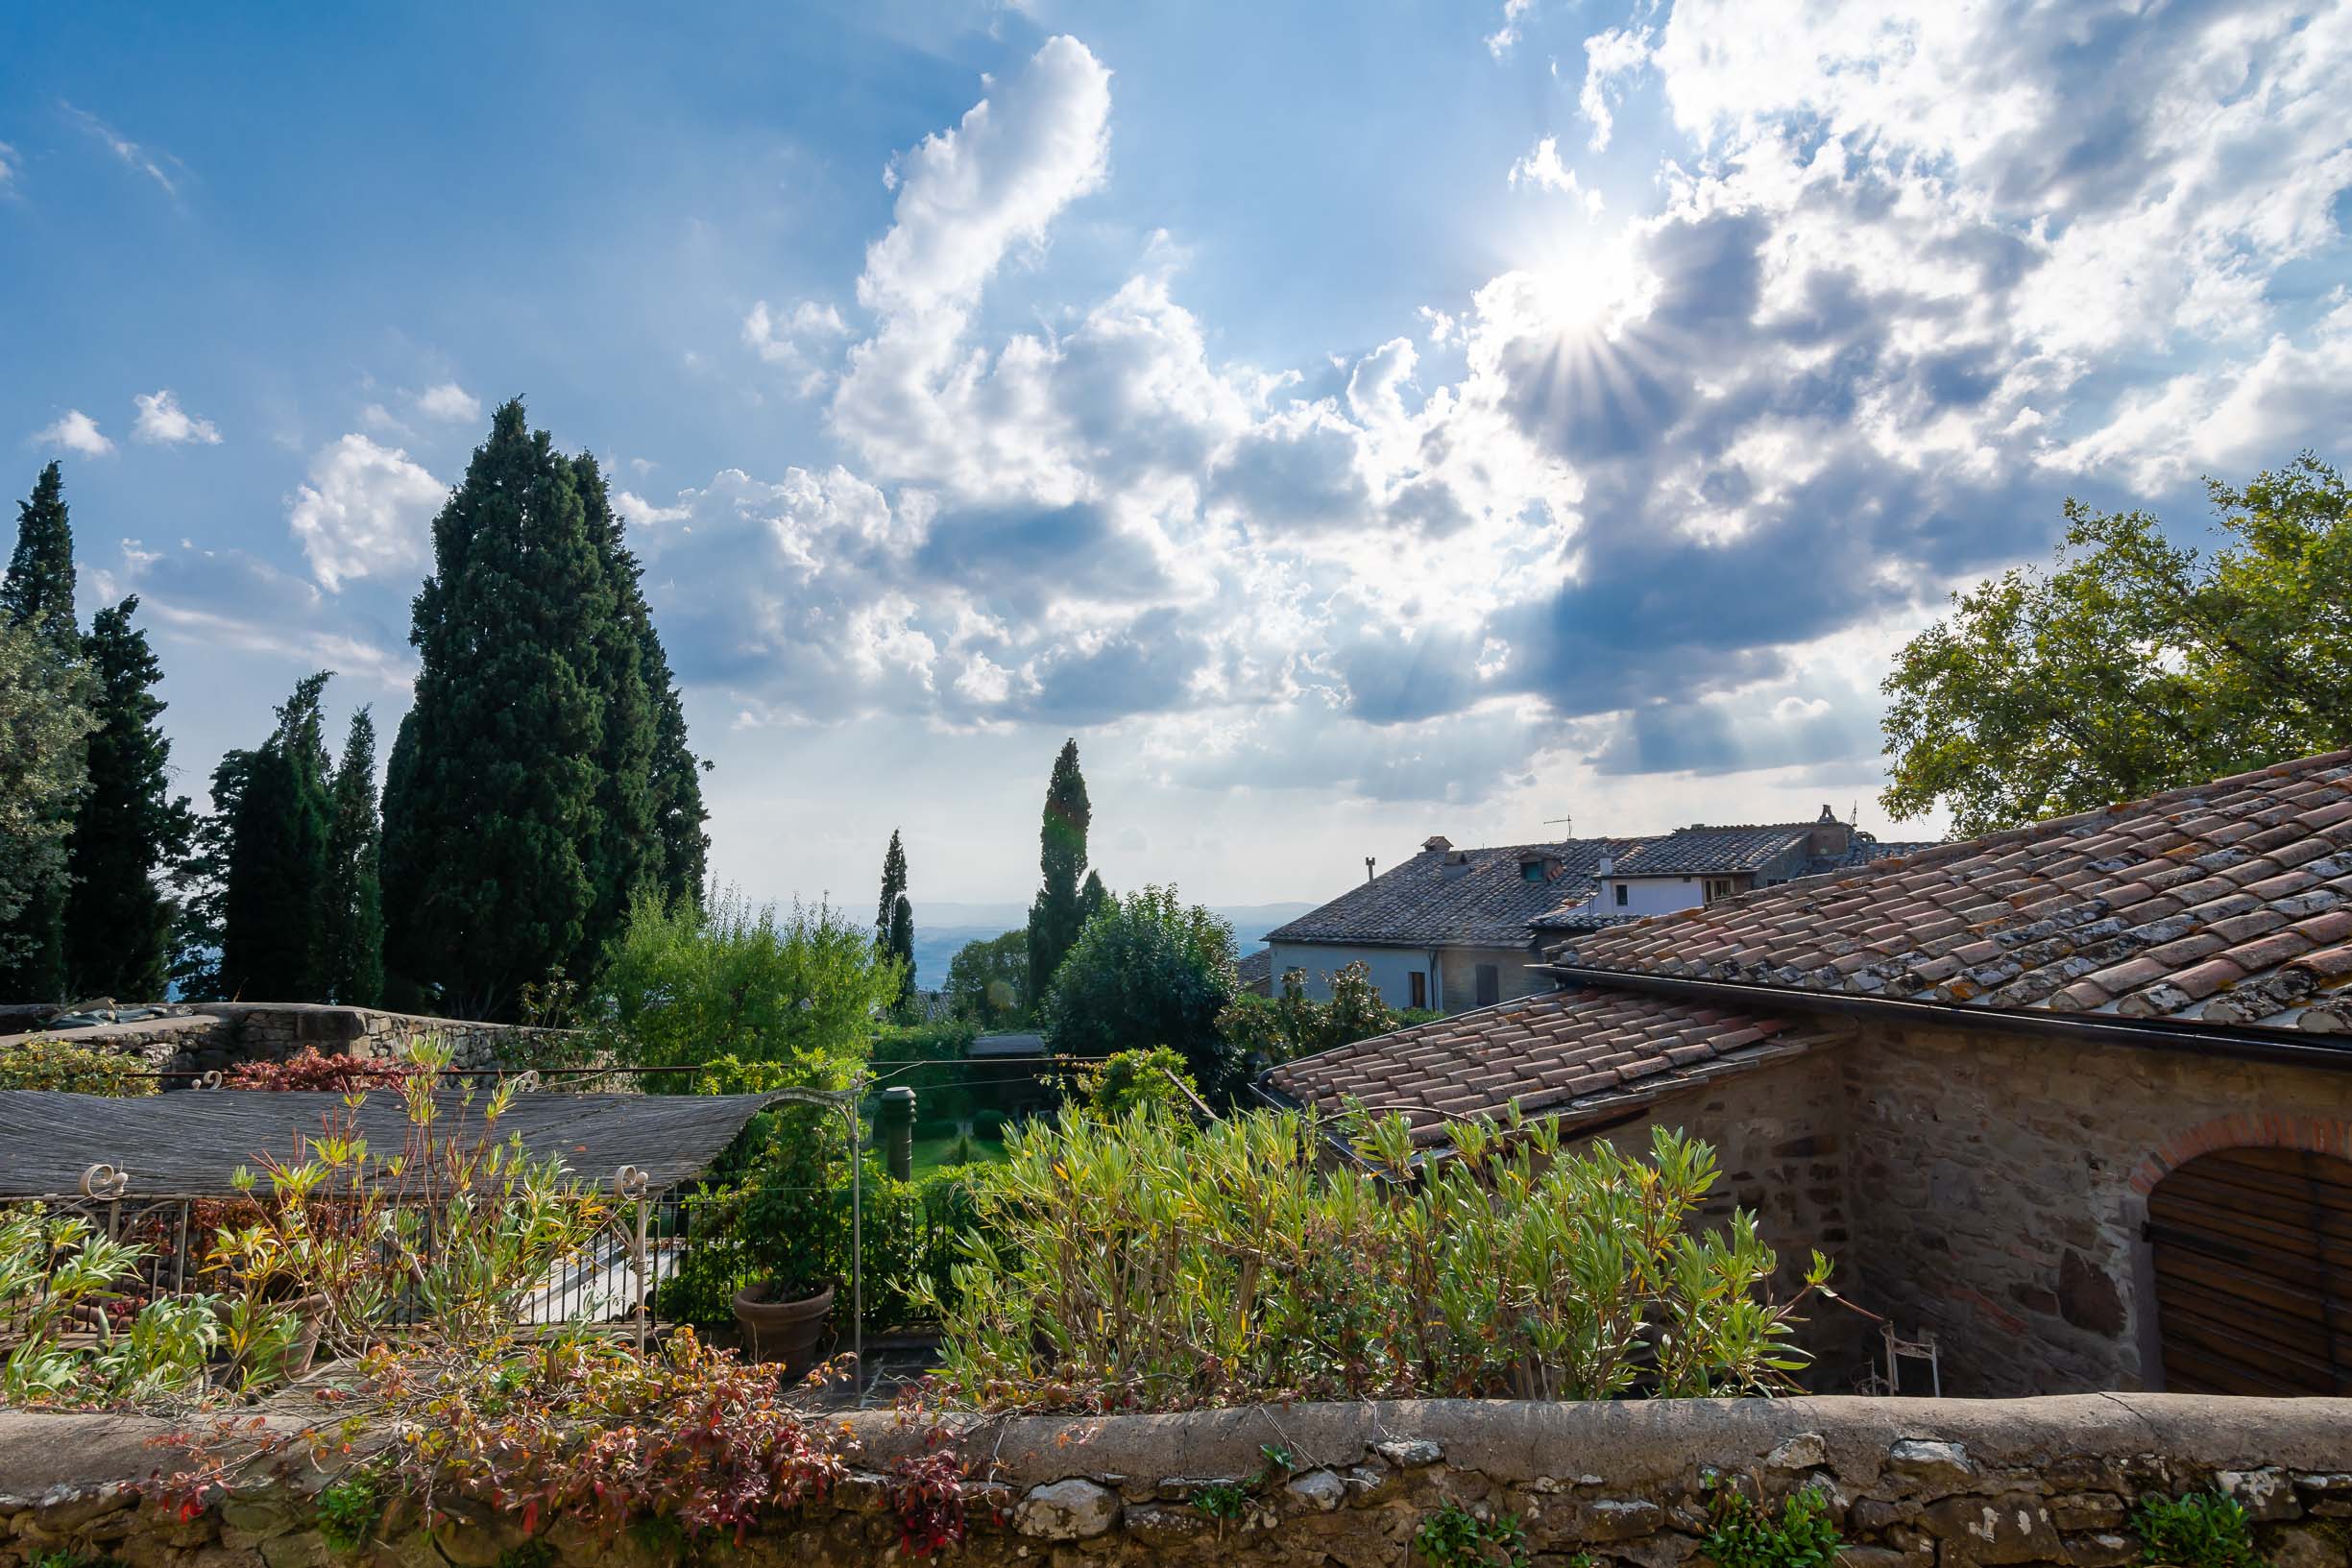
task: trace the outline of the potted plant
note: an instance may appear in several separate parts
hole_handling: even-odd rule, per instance
[[[851,1265],[852,1220],[846,1142],[832,1112],[810,1105],[780,1109],[766,1148],[748,1174],[740,1210],[738,1239],[756,1277],[734,1295],[733,1310],[746,1355],[756,1362],[782,1363],[786,1377],[800,1377],[813,1365],[829,1327],[837,1296]]]

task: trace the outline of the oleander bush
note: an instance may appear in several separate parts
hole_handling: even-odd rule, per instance
[[[947,1329],[934,1392],[942,1403],[989,1409],[1175,1409],[1273,1400],[1458,1396],[1576,1399],[1738,1394],[1789,1388],[1807,1358],[1791,1340],[1799,1305],[1830,1273],[1819,1253],[1796,1299],[1770,1299],[1776,1259],[1744,1211],[1711,1232],[1692,1229],[1699,1206],[1719,1179],[1711,1147],[1668,1129],[1655,1129],[1646,1160],[1599,1144],[1588,1152],[1564,1151],[1550,1122],[1458,1125],[1454,1159],[1420,1163],[1403,1120],[1358,1121],[1350,1129],[1365,1167],[1325,1170],[1319,1159],[1333,1125],[1290,1113],[1247,1113],[1200,1126],[1142,1107],[1109,1119],[1077,1113],[1011,1134],[1006,1162],[971,1190],[979,1220],[945,1291],[929,1298]]]

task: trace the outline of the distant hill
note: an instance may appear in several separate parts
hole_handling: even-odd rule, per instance
[[[915,905],[915,955],[917,986],[932,990],[944,983],[954,953],[969,942],[992,938],[1005,931],[1027,927],[1028,905],[932,902]],[[1211,906],[1214,913],[1233,924],[1239,952],[1245,955],[1263,948],[1262,934],[1318,906],[1308,903],[1282,903],[1253,905]]]

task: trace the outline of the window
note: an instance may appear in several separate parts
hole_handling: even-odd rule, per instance
[[[1495,1004],[1499,1000],[1499,971],[1497,966],[1492,964],[1480,964],[1475,966],[1475,1004],[1482,1006]]]
[[[1629,902],[1629,890],[1627,884],[1617,882],[1614,886],[1614,902],[1617,906],[1626,906]]]
[[[1409,1006],[1414,1009],[1426,1009],[1428,1005],[1427,993],[1427,975],[1423,972],[1417,971],[1409,973]]]
[[[1540,860],[1530,859],[1521,862],[1522,879],[1527,881],[1534,882],[1545,880],[1545,867]]]
[[[1731,897],[1734,890],[1732,879],[1705,879],[1704,887],[1704,901],[1709,904]]]

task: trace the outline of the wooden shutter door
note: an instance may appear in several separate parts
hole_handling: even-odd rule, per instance
[[[2159,1334],[2166,1386],[2170,1391],[2250,1395],[2352,1395],[2352,1162],[2304,1150],[2248,1147],[2208,1153],[2187,1162],[2161,1181],[2148,1197],[2148,1234],[2152,1243]]]

